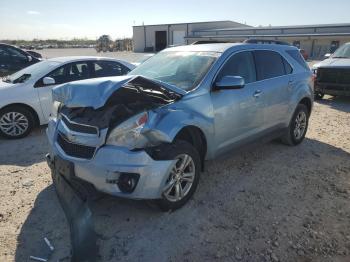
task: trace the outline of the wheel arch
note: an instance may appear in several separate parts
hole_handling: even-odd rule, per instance
[[[183,127],[178,131],[173,140],[173,142],[177,140],[183,140],[188,142],[195,147],[198,151],[200,155],[201,159],[202,171],[204,168],[204,161],[206,157],[207,151],[207,141],[206,137],[204,133],[199,127],[192,125],[188,125]]]
[[[28,105],[23,103],[11,103],[13,104],[9,104],[1,108],[0,109],[0,113],[4,110],[11,107],[19,107],[24,108],[29,111],[33,115],[35,123],[34,124],[35,126],[39,126],[40,125],[40,121],[39,116],[35,109]]]
[[[312,110],[312,101],[309,97],[305,97],[301,99],[298,104],[302,104],[306,106],[310,115],[311,112]]]

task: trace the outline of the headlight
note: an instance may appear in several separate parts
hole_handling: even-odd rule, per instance
[[[107,139],[106,144],[108,145],[112,145],[126,147],[129,149],[142,148],[147,144],[147,138],[142,135],[141,132],[148,120],[148,116],[147,112],[143,112],[127,120],[112,130]]]
[[[312,69],[313,74],[316,75],[317,75],[317,68],[313,68],[315,69]]]
[[[52,107],[50,117],[53,118],[57,118],[61,105],[61,103],[57,101],[54,101],[52,105]]]

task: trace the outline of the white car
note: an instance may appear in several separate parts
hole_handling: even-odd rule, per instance
[[[60,57],[46,60],[35,64],[21,70],[3,79],[0,83],[0,135],[9,138],[19,138],[24,137],[30,133],[33,127],[40,125],[47,124],[52,106],[52,99],[51,92],[52,88],[60,84],[78,80],[93,78],[124,75],[136,67],[127,62],[111,58],[93,57]]]

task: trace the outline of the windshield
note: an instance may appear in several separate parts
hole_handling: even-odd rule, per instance
[[[336,50],[332,56],[332,58],[350,58],[350,44],[346,44],[342,46]]]
[[[37,63],[23,69],[3,79],[4,82],[13,83],[22,83],[27,81],[32,78],[34,78],[41,77],[59,64],[58,62],[50,61],[42,61]]]
[[[147,60],[128,74],[131,75],[139,75],[168,83],[174,85],[187,91],[192,89],[198,85],[210,68],[211,66],[219,55],[219,53],[213,52],[187,52],[169,51],[167,52],[161,52]]]

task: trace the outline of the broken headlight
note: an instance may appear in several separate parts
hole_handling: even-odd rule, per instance
[[[147,144],[147,140],[141,132],[148,120],[148,116],[147,112],[144,112],[132,117],[121,124],[112,130],[107,139],[106,144],[108,145],[112,145],[126,147],[129,149],[142,148]]]

